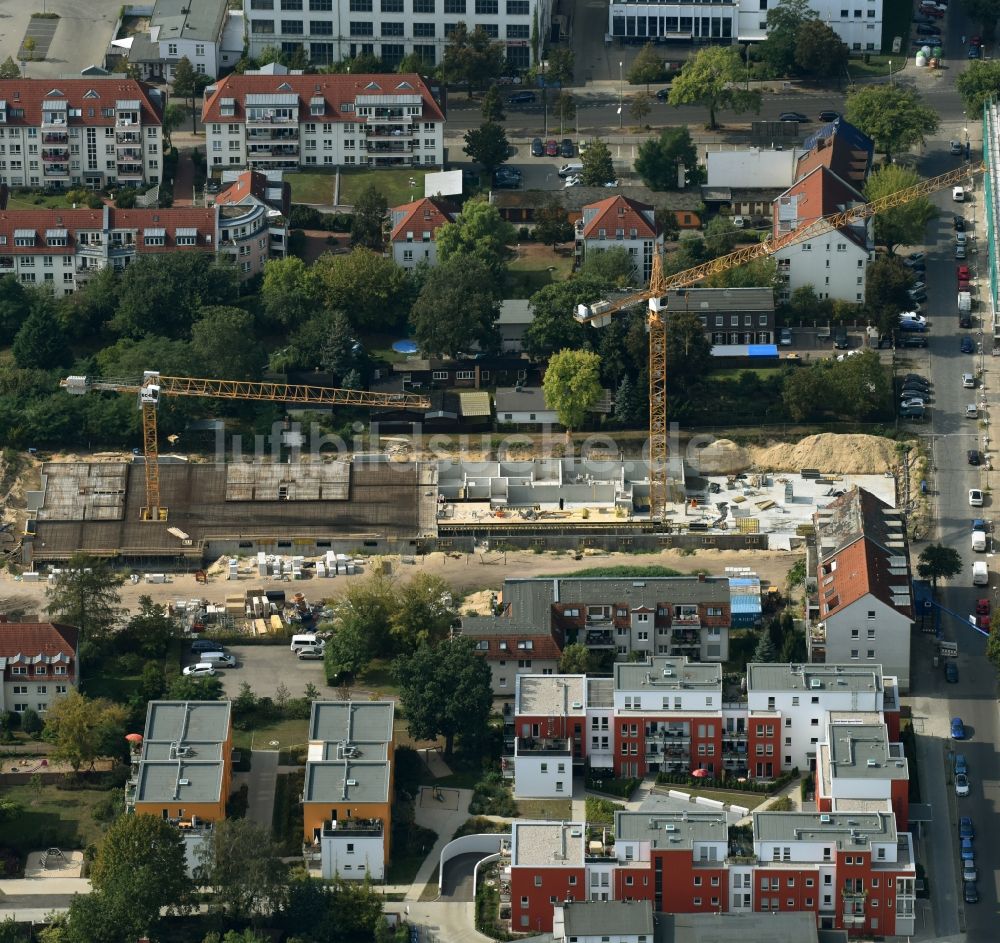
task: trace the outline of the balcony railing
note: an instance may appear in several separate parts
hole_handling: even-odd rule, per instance
[[[404,126],[392,125],[368,125],[366,131],[366,137],[369,139],[380,137],[398,138],[404,136],[419,134],[419,125]]]
[[[276,115],[262,115],[254,116],[248,115],[246,121],[247,125],[263,126],[282,125],[286,126],[299,123],[297,114],[287,115]]]
[[[65,163],[68,159],[68,147],[43,150],[41,153],[41,158],[43,162],[60,162]]]
[[[45,164],[43,167],[43,176],[56,177],[69,176],[69,167],[68,163],[63,163],[61,164]]]
[[[701,622],[699,613],[686,613],[684,614],[674,614],[671,621],[673,626],[689,626],[700,627]]]
[[[570,744],[568,739],[560,738],[517,738],[517,755],[570,755]]]
[[[351,819],[325,821],[323,825],[322,838],[333,838],[363,835],[381,836],[383,832],[383,822],[378,819]]]
[[[411,141],[387,142],[380,142],[366,141],[366,151],[370,154],[407,154],[414,148],[415,142]]]
[[[285,140],[298,139],[298,130],[286,127],[264,127],[262,128],[251,128],[247,130],[246,135],[247,140],[251,142],[258,140],[264,141]]]
[[[117,176],[120,178],[142,178],[143,174],[142,165],[118,163],[117,168]]]
[[[384,108],[374,108],[372,114],[367,116],[365,120],[368,125],[376,124],[381,121],[402,122],[400,121],[412,122],[413,116],[406,113],[404,109]]]
[[[585,644],[589,647],[603,647],[610,648],[615,646],[613,633],[610,631],[603,631],[591,630],[586,632],[585,637]]]
[[[50,128],[65,128],[67,125],[67,119],[64,113],[57,114],[47,113],[43,112],[42,123],[43,129]]]
[[[46,145],[49,144],[58,144],[68,142],[68,134],[65,132],[47,132],[42,134],[42,143]]]
[[[298,153],[298,149],[297,145],[288,145],[272,146],[257,144],[249,146],[249,156],[253,158],[284,157],[297,157]]]

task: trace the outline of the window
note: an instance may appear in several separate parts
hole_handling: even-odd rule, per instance
[[[284,11],[301,11],[303,8],[303,0],[281,0],[280,9]]]
[[[47,674],[47,667],[43,665],[37,665],[35,668],[35,675],[38,676]]]
[[[350,36],[374,36],[374,23],[366,21],[351,21],[349,25]]]
[[[281,32],[287,35],[300,35],[304,32],[302,20],[281,20]]]
[[[350,0],[349,7],[350,12],[373,12],[373,0]]]
[[[168,56],[172,57],[176,57],[178,53],[177,52],[177,45],[173,43],[168,44]]]
[[[432,22],[428,23],[413,23],[414,37],[419,38],[433,38],[435,35],[435,23]]]
[[[435,0],[414,0],[413,7],[413,13],[426,13],[431,14],[435,13]]]
[[[310,33],[314,35],[333,35],[333,23],[330,21],[320,21],[310,20]],[[320,110],[318,114],[322,114],[323,105],[319,105]]]
[[[381,28],[381,35],[384,37],[402,37],[404,34],[404,24],[401,22],[383,22]]]
[[[250,7],[251,10],[274,10],[274,0],[251,0]]]
[[[852,649],[851,652],[851,659],[856,660],[859,658],[859,650],[857,649]]]
[[[381,11],[384,13],[400,13],[404,12],[404,0],[381,0]]]
[[[309,10],[313,12],[332,11],[333,7],[333,0],[310,0],[309,5]]]
[[[506,39],[526,39],[530,38],[530,28],[528,24],[508,24],[506,28]],[[630,238],[637,238],[634,229]]]
[[[507,0],[506,5],[506,12],[508,16],[520,15],[521,16],[528,16],[530,13],[530,4],[529,0]]]
[[[444,14],[460,14],[464,15],[466,12],[466,0],[444,0]]]
[[[475,0],[475,11],[477,15],[497,15],[499,12],[499,0]]]

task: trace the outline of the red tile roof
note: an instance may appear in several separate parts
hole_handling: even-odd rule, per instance
[[[234,182],[216,196],[214,203],[219,204],[226,204],[238,202],[248,196],[252,196],[262,202],[266,202],[268,183],[266,175],[257,171],[247,170],[239,174]]]
[[[355,103],[357,96],[375,96],[419,94],[423,100],[422,120],[443,121],[445,116],[423,79],[418,74],[378,74],[362,75],[340,74],[278,75],[232,73],[207,90],[203,108],[203,121],[236,123],[246,120],[245,96],[249,94],[261,95],[296,94],[299,100],[299,120],[356,123],[359,119],[354,110],[343,110],[342,105]],[[310,100],[318,95],[324,99],[324,114],[316,115],[311,112]],[[221,99],[234,99],[234,115],[221,115]]]
[[[34,230],[36,234],[34,249],[37,253],[49,255],[72,254],[77,250],[76,234],[81,231],[103,231],[107,222],[107,230],[134,230],[141,234],[148,229],[165,229],[165,242],[164,246],[146,246],[141,238],[136,247],[140,253],[171,251],[190,249],[215,250],[216,212],[215,208],[187,207],[136,209],[126,210],[107,207],[103,209],[8,210],[0,212],[0,254],[25,254],[27,248],[15,246],[15,230]],[[46,230],[67,230],[67,247],[46,246]],[[197,242],[196,246],[176,245],[176,229],[197,229]]]
[[[137,80],[120,78],[89,77],[76,79],[40,79],[24,78],[0,80],[0,100],[6,101],[7,111],[6,125],[16,127],[36,127],[42,124],[43,103],[50,101],[66,102],[69,107],[81,109],[81,117],[68,117],[69,126],[115,126],[115,115],[105,116],[101,110],[108,108],[114,109],[118,101],[139,101],[142,125],[161,125],[161,117],[157,101],[151,96],[149,87]],[[12,109],[23,109],[23,117],[13,117]]]
[[[550,636],[510,634],[512,635],[489,636],[489,650],[477,652],[484,656],[487,660],[494,661],[520,657],[542,659],[559,659],[561,655],[561,649],[555,640]],[[530,649],[518,649],[518,641],[529,641],[533,644]],[[507,643],[507,650],[501,650],[499,646],[500,641]],[[471,632],[469,637],[476,638]]]
[[[66,655],[75,658],[78,641],[78,629],[64,624],[48,623],[0,623],[0,657],[13,657],[20,655],[31,657],[40,655],[49,656]]]
[[[447,204],[442,201],[431,198],[424,198],[414,202],[392,208],[390,212],[394,221],[391,237],[392,242],[406,242],[406,232],[414,232],[414,241],[419,241],[423,233],[430,232],[432,240],[438,229],[446,223],[454,221],[456,211]]]
[[[813,223],[821,217],[839,212],[855,204],[864,203],[864,197],[853,187],[848,184],[825,166],[820,165],[795,182],[773,203],[773,222],[775,239],[787,232],[779,227],[779,207],[796,199],[794,228],[800,228]],[[858,227],[844,226],[839,231],[860,246],[866,248],[866,241]]]
[[[597,238],[598,230],[603,229],[612,234],[618,229],[624,229],[627,233],[633,228],[637,230],[637,238],[648,239],[656,239],[657,233],[655,225],[651,225],[644,213],[653,211],[653,207],[622,196],[618,195],[583,207],[583,218],[585,222],[583,232],[584,238]]]

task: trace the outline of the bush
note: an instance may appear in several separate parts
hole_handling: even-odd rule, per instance
[[[135,208],[137,200],[137,191],[133,188],[124,188],[116,193],[115,200],[116,208],[127,209]]]
[[[586,822],[591,825],[613,825],[615,812],[627,808],[623,804],[592,796],[587,796],[585,800],[586,816]]]
[[[116,668],[119,673],[124,676],[133,676],[140,673],[147,662],[138,653],[126,653],[119,656],[116,660]]]
[[[782,796],[774,801],[768,806],[767,811],[778,812],[782,812],[793,811],[795,807],[790,797]]]
[[[110,823],[124,812],[124,791],[115,789],[111,791],[94,806],[92,813],[95,821],[102,823]]]
[[[615,778],[611,772],[607,775],[600,775],[600,772],[591,770],[587,773],[586,784],[586,789],[628,799],[642,781],[636,778]]]
[[[41,732],[43,728],[43,722],[39,714],[31,708],[27,708],[21,715],[21,729],[26,733],[33,736]]]
[[[455,832],[452,839],[474,834],[502,834],[510,831],[509,824],[482,817],[472,817],[463,822]]]
[[[488,773],[475,787],[468,811],[474,815],[495,815],[507,817],[516,817],[518,813],[517,806],[507,785],[499,773]]]

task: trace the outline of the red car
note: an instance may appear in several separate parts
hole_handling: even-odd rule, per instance
[[[957,275],[958,279],[968,281],[970,278],[970,271],[967,265],[963,265],[956,266]]]
[[[545,142],[545,152],[546,156],[559,156],[559,146],[556,140],[550,139]]]
[[[958,291],[961,292],[965,291],[970,293],[972,290],[972,286],[970,282],[965,280],[959,280],[958,285]]]
[[[991,627],[991,620],[989,616],[985,615],[976,616],[976,627],[982,630],[989,631]]]
[[[989,598],[983,598],[976,601],[975,609],[976,615],[981,615],[990,616],[991,604]]]

